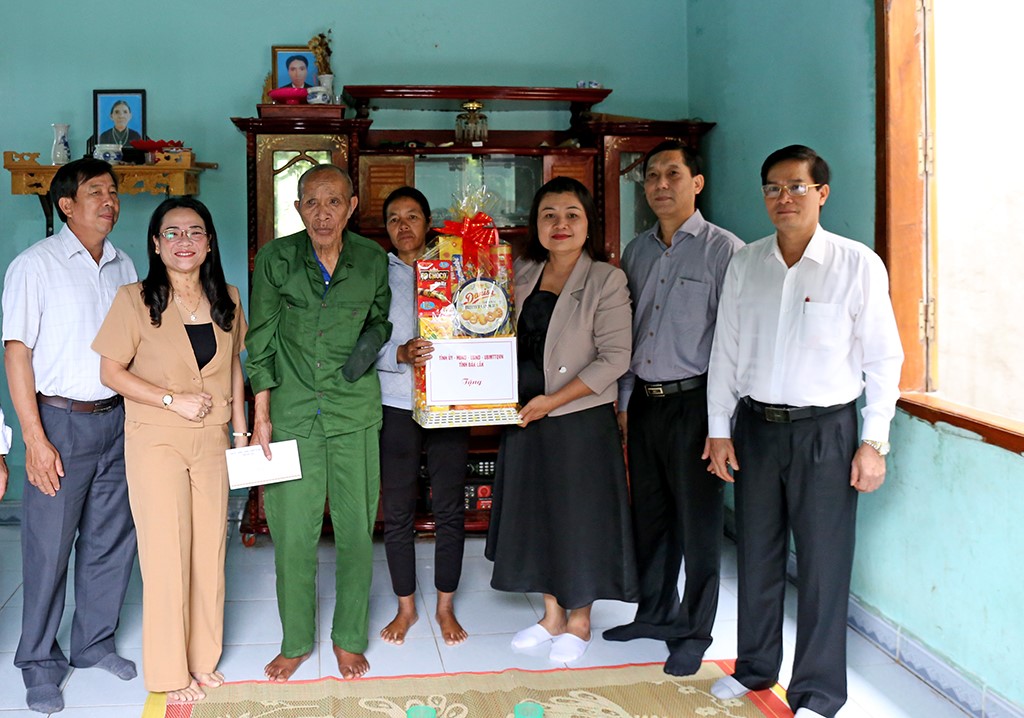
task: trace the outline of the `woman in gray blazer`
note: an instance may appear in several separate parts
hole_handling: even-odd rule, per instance
[[[623,452],[614,413],[618,378],[628,369],[631,352],[631,309],[625,273],[606,262],[594,201],[584,184],[561,176],[542,186],[533,200],[525,258],[515,265],[518,357],[521,424],[505,431],[500,448],[486,555],[495,562],[491,585],[498,590],[544,593],[545,613],[540,622],[517,633],[512,642],[513,649],[531,648],[552,641],[549,657],[557,663],[580,659],[590,643],[590,608],[595,599],[637,601],[636,571]]]

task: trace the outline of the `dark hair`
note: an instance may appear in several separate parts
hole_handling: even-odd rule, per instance
[[[115,102],[112,106],[110,112],[111,117],[114,111],[119,105],[124,105],[131,113],[131,109],[127,101],[122,99]]]
[[[588,223],[588,234],[583,248],[594,261],[605,261],[606,257],[603,235],[595,203],[590,191],[579,181],[569,177],[560,176],[554,178],[541,187],[534,196],[529,216],[528,235],[524,256],[533,261],[542,262],[548,259],[548,251],[540,242],[537,226],[540,205],[545,195],[573,193],[582,204]]]
[[[170,298],[170,283],[165,266],[157,254],[154,240],[158,237],[163,219],[171,211],[180,208],[194,210],[204,222],[209,239],[209,252],[200,267],[200,283],[204,293],[211,306],[211,318],[223,331],[230,332],[235,315],[236,305],[229,295],[220,257],[216,232],[210,212],[203,203],[191,197],[173,197],[165,200],[155,209],[149,224],[147,244],[147,252],[149,263],[148,274],[142,282],[141,294],[144,302],[149,309],[152,325],[160,327],[163,312],[167,309]]]
[[[695,177],[703,173],[700,158],[690,147],[680,140],[674,139],[670,139],[661,142],[645,154],[643,165],[643,173],[645,177],[650,160],[655,156],[663,152],[674,151],[678,151],[682,153],[684,163],[690,171],[691,175]]]
[[[403,198],[408,198],[413,200],[418,203],[424,216],[424,219],[429,223],[431,216],[431,211],[428,200],[420,190],[410,186],[402,186],[392,191],[385,200],[382,206],[382,217],[386,226],[387,222],[387,214],[389,205],[396,200]]]
[[[346,169],[329,163],[325,163],[312,166],[302,174],[299,179],[297,185],[297,190],[298,200],[302,199],[304,187],[309,178],[318,174],[325,172],[330,172],[338,175],[343,178],[348,185],[349,191],[349,200],[354,195],[354,185],[350,176]]]
[[[287,58],[285,64],[285,69],[289,68],[292,63],[297,60],[302,62],[304,66],[308,69],[308,59],[303,55],[292,55]]]
[[[784,161],[793,160],[805,161],[809,163],[812,179],[814,183],[822,185],[830,183],[830,170],[827,162],[812,149],[806,146],[794,144],[774,151],[767,157],[761,167],[760,175],[762,185],[768,183],[767,176],[772,167]]]
[[[117,179],[110,164],[102,160],[91,158],[83,158],[68,163],[60,167],[55,174],[51,182],[49,194],[52,203],[56,208],[61,221],[66,223],[67,217],[59,205],[59,199],[64,198],[76,199],[78,187],[90,179],[106,174],[112,178],[116,190]]]

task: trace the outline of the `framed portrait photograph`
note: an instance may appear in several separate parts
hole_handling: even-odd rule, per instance
[[[308,88],[318,85],[318,73],[314,53],[306,46],[272,46],[272,59],[273,89],[285,87]]]
[[[108,144],[126,146],[133,140],[146,139],[146,91],[141,89],[131,90],[94,90],[94,130],[93,139],[95,144]]]

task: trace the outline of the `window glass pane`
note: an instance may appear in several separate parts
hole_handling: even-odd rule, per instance
[[[1024,5],[987,0],[970,3],[937,3],[934,13],[934,41],[936,222],[930,234],[936,251],[936,336],[938,347],[936,388],[941,397],[1015,420],[1024,420],[1024,371],[1020,370],[1024,349],[1024,280],[1024,242],[1019,238],[1024,222],[1024,143],[1020,143],[1020,94],[997,68],[1018,67],[1020,56],[1019,28],[1024,21]]]

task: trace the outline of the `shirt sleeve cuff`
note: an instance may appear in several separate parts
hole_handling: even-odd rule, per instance
[[[635,382],[635,376],[628,370],[618,381],[618,412],[627,411],[628,404],[634,388]]]
[[[861,440],[865,439],[883,442],[889,442],[890,421],[882,417],[877,417],[869,416],[864,418],[861,434]]]
[[[731,432],[732,424],[731,417],[727,415],[709,415],[709,438],[731,438]]]
[[[407,365],[399,363],[397,359],[397,351],[398,345],[389,340],[384,345],[380,351],[376,363],[378,370],[392,373],[405,374],[407,370]]]

